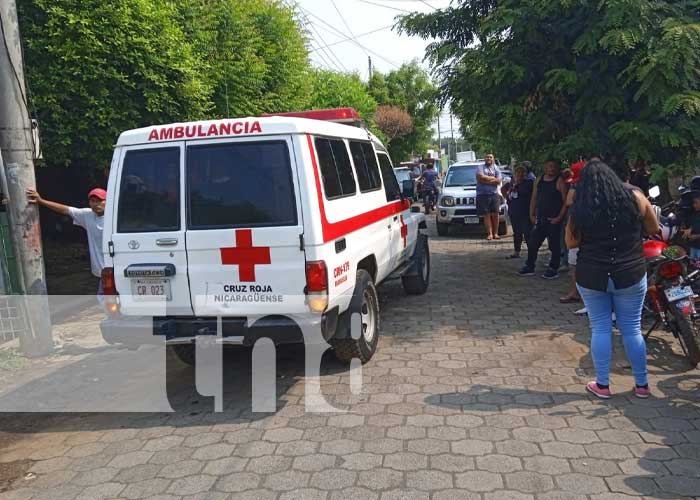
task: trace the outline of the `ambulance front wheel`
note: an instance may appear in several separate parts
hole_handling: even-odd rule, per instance
[[[336,358],[343,363],[348,363],[355,359],[359,359],[363,364],[369,361],[376,352],[379,334],[379,304],[377,291],[371,276],[367,271],[361,269],[357,271],[356,284],[348,311],[346,313],[350,319],[350,335],[346,338],[331,339],[330,342],[334,349]]]

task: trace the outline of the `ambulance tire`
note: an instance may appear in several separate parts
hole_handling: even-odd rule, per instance
[[[183,364],[189,366],[195,366],[196,362],[196,350],[194,344],[187,345],[174,345],[168,346],[168,350],[172,353],[175,358]]]
[[[402,276],[402,284],[405,292],[410,295],[421,295],[426,293],[429,286],[430,276],[430,258],[428,240],[424,235],[419,235],[414,255],[413,257],[415,273]]]
[[[357,271],[355,288],[350,306],[346,312],[350,319],[349,323],[352,324],[352,318],[354,314],[359,314],[362,319],[362,331],[357,339],[352,338],[352,334],[347,338],[330,339],[330,343],[333,347],[336,358],[343,363],[349,363],[354,359],[359,359],[363,365],[370,360],[376,351],[378,343],[380,322],[379,317],[379,303],[377,291],[371,276],[367,271],[361,269]]]

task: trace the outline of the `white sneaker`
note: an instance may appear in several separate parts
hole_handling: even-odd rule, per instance
[[[586,307],[584,307],[574,312],[574,314],[579,315],[585,315],[587,314],[587,310]]]

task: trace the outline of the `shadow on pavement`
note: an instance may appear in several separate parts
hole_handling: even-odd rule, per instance
[[[579,407],[588,408],[594,403],[594,409],[585,413],[583,418],[590,421],[604,416],[615,418],[615,429],[608,435],[609,439],[617,430],[621,435],[626,431],[642,433],[646,448],[643,453],[637,455],[638,471],[645,471],[649,474],[629,474],[614,486],[614,491],[662,499],[682,497],[695,497],[700,491],[700,445],[697,438],[699,433],[693,423],[700,421],[700,374],[666,379],[657,385],[661,394],[648,400],[640,400],[632,396],[630,392],[617,395],[605,402],[583,393],[549,392],[482,385],[475,385],[467,391],[427,396],[424,400],[426,404],[451,408],[461,407],[463,411],[472,414],[521,410],[544,410],[547,416],[580,419],[582,411]],[[663,465],[672,459],[674,465],[667,468]]]

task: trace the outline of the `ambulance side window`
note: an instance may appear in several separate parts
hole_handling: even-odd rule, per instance
[[[327,199],[331,200],[337,198],[354,195],[356,192],[356,186],[351,164],[345,143],[341,140],[321,138],[316,138],[315,143],[319,165],[323,181],[324,191]]]
[[[118,233],[157,232],[178,231],[180,227],[180,148],[160,148],[156,149],[132,150],[127,152],[123,162],[119,192],[117,227]]]
[[[384,184],[386,196],[388,202],[396,201],[401,199],[401,190],[390,160],[387,154],[379,152],[377,155],[379,160],[382,176],[384,180]]]
[[[367,192],[379,189],[381,188],[381,180],[377,163],[373,148],[370,143],[350,141],[350,148],[361,192]]]

